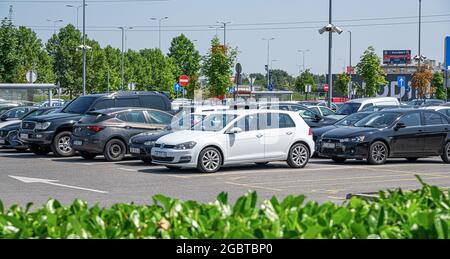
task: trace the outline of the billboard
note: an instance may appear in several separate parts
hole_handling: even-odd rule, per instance
[[[384,50],[383,53],[383,64],[389,65],[398,64],[411,64],[411,50]]]

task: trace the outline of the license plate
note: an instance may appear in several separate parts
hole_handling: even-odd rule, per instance
[[[73,142],[74,147],[75,146],[81,146],[83,144],[82,141],[76,140]]]
[[[322,146],[324,148],[328,148],[333,149],[337,146],[336,145],[335,143],[323,143]]]
[[[0,144],[5,144],[5,140],[1,139],[0,140]]]
[[[167,157],[167,152],[159,151],[155,151],[155,156],[160,157]]]
[[[29,137],[29,135],[27,134],[22,134],[24,133],[20,134],[19,138],[20,137],[22,139],[28,139]]]
[[[140,149],[138,148],[130,148],[130,153],[136,154],[140,154]]]

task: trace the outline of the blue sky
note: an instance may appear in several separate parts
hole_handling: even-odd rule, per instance
[[[296,51],[303,48],[311,50],[306,54],[306,66],[316,73],[325,73],[327,68],[327,51],[328,39],[326,35],[321,35],[316,31],[327,23],[328,15],[328,0],[172,0],[156,2],[141,1],[112,3],[108,2],[95,2],[87,0],[87,23],[89,37],[96,39],[103,47],[109,44],[115,47],[121,47],[121,33],[116,26],[133,26],[137,29],[127,32],[127,47],[133,49],[158,47],[158,34],[157,27],[138,27],[142,26],[157,26],[156,22],[150,22],[149,17],[170,17],[163,22],[163,26],[162,39],[163,51],[167,51],[171,38],[183,33],[193,40],[202,55],[206,53],[211,39],[216,33],[216,29],[210,29],[207,25],[213,25],[218,21],[231,21],[227,35],[227,42],[240,50],[238,61],[242,63],[244,72],[263,72],[267,57],[267,44],[262,38],[276,38],[271,43],[271,59],[276,59],[272,67],[283,69],[296,76],[302,63],[301,54]],[[353,54],[352,63],[356,64],[361,54],[369,45],[373,45],[380,56],[383,49],[412,49],[413,56],[417,54],[417,18],[397,18],[418,16],[418,0],[333,0],[333,22],[345,30],[351,30],[353,35]],[[61,19],[65,21],[57,26],[69,23],[76,24],[76,11],[65,4],[80,4],[82,1],[61,1],[52,2],[40,0],[19,2],[24,0],[0,0],[0,16],[7,16],[10,3],[14,6],[13,22],[18,25],[32,26],[45,42],[53,31],[53,25],[46,19]],[[450,34],[450,0],[422,0],[422,9],[423,19],[422,32],[422,53],[429,58],[442,61],[444,53],[443,46],[444,37]],[[333,56],[334,61],[333,72],[341,72],[344,66],[349,64],[349,36],[347,32],[340,35],[334,35]],[[387,23],[412,23],[408,24],[384,25]],[[206,25],[201,27],[191,27],[187,25]],[[219,29],[219,35],[222,40],[223,31]],[[79,17],[81,29],[81,8]],[[373,18],[381,18],[372,20],[360,20]]]

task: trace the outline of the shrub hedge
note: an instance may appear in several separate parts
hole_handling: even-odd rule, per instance
[[[422,182],[423,187],[418,190],[405,192],[399,189],[394,191],[379,191],[379,197],[371,201],[354,197],[340,205],[329,203],[320,204],[313,201],[305,201],[305,196],[289,196],[281,201],[275,197],[258,204],[256,192],[249,192],[238,199],[233,205],[229,203],[226,193],[221,193],[213,203],[202,204],[195,201],[183,201],[159,195],[153,196],[153,205],[143,206],[132,204],[116,204],[107,209],[96,205],[90,208],[85,201],[76,200],[68,207],[62,206],[58,201],[51,199],[42,207],[31,212],[31,203],[24,207],[15,205],[6,210],[0,201],[0,238],[101,238],[214,238],[218,239],[241,238],[330,238],[335,239],[366,238],[440,238],[445,239],[449,238],[450,224],[450,197],[437,187],[428,185]]]

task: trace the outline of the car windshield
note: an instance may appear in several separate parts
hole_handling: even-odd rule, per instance
[[[359,127],[378,128],[384,128],[389,126],[392,125],[395,120],[399,117],[400,113],[388,112],[378,112],[370,115],[363,119],[362,119],[354,124],[355,127]]]
[[[357,112],[361,105],[361,103],[345,103],[337,110],[336,114],[339,115],[349,115]]]
[[[366,117],[370,114],[367,113],[356,113],[352,114],[335,123],[335,125],[340,126],[352,126],[357,122]]]
[[[92,104],[97,98],[98,97],[91,97],[93,96],[88,97],[84,96],[78,98],[73,101],[61,111],[64,113],[67,113],[82,114],[86,113],[89,108]]]
[[[46,110],[37,109],[35,110],[33,110],[26,114],[20,119],[24,120],[23,119],[32,117],[42,115],[45,111]]]
[[[214,132],[219,131],[221,130],[233,120],[238,117],[236,116],[238,115],[230,114],[213,114],[206,117],[201,121],[192,127],[192,130],[197,131],[210,131]]]
[[[190,114],[182,117],[181,118],[174,121],[168,126],[165,128],[168,130],[176,130],[174,131],[183,130],[187,130],[191,128],[192,128],[193,125],[195,125],[204,119],[205,115],[200,115]]]

